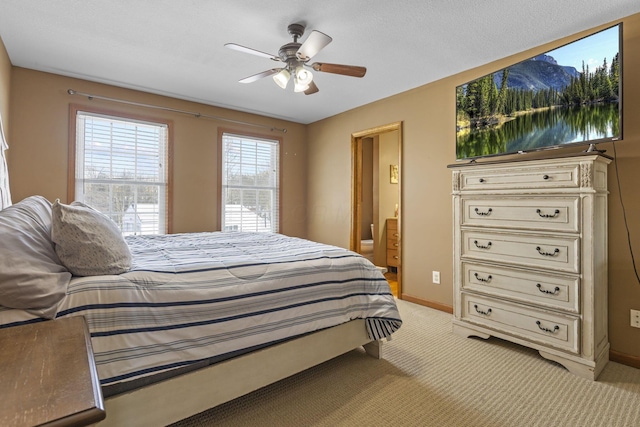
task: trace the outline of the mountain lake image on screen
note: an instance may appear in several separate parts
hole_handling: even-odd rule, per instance
[[[594,144],[622,139],[622,57],[621,47],[622,23],[611,27],[456,87],[456,159],[461,160],[550,149],[577,144]]]

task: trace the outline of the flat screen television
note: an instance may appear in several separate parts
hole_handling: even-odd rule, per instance
[[[562,46],[456,87],[456,160],[473,160],[484,157],[512,154],[565,147],[570,145],[589,144],[588,149],[592,151],[597,143],[622,139],[622,23],[621,23]]]

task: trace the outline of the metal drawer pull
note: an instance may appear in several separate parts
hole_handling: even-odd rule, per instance
[[[479,181],[481,183],[482,183],[486,182],[484,178],[480,178]]]
[[[557,325],[555,325],[553,329],[551,329],[541,326],[541,322],[540,321],[536,321],[537,326],[538,324],[539,329],[545,332],[550,333],[554,333],[556,332],[561,328]]]
[[[540,292],[547,294],[555,295],[556,294],[560,291],[560,289],[557,285],[553,291],[543,289],[541,284],[539,283],[535,286],[537,286]]]
[[[537,246],[536,249],[540,255],[553,257],[554,256],[555,256],[561,251],[557,248],[555,248],[554,252],[548,252],[542,251],[541,247]]]
[[[549,175],[545,175],[547,174],[543,175],[543,179],[546,180],[548,180],[550,178]]]
[[[476,312],[482,315],[489,316],[492,311],[492,309],[490,308],[487,309],[487,311],[483,311],[479,309],[477,304],[474,304],[474,309],[475,307]]]
[[[553,218],[558,216],[560,212],[560,210],[559,209],[555,209],[554,214],[543,214],[541,210],[539,209],[536,210],[536,211],[539,216],[543,218]]]
[[[477,240],[474,240],[474,243],[477,248],[482,249],[490,249],[490,248],[492,244],[490,241],[486,244],[488,245],[480,245]]]
[[[487,208],[489,209],[485,212],[479,211],[479,209],[477,208],[475,208],[475,211],[477,215],[483,216],[487,216],[491,214],[492,210],[492,208]]]
[[[477,280],[483,282],[487,283],[491,281],[492,277],[491,275],[487,275],[489,276],[486,278],[481,277],[477,272],[474,274]]]

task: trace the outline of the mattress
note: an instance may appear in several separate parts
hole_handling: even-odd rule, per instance
[[[383,339],[399,328],[402,322],[388,284],[380,271],[360,255],[342,248],[278,234],[262,233],[214,232],[148,236],[130,236],[126,238],[133,257],[132,270],[120,275],[71,278],[65,298],[59,304],[56,318],[81,315],[87,319],[99,377],[103,386],[115,385],[202,364],[207,361],[219,359],[360,318],[364,320],[371,340]],[[7,327],[43,320],[21,310],[0,309],[0,326]]]

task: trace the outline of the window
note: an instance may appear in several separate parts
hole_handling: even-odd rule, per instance
[[[226,231],[279,232],[279,140],[272,140],[223,132],[221,140],[221,230]]]
[[[83,202],[97,209],[110,217],[119,225],[124,235],[143,234],[163,234],[169,232],[168,222],[169,166],[169,124],[118,117],[92,112],[75,110],[75,171],[73,179],[73,194],[76,200]]]

